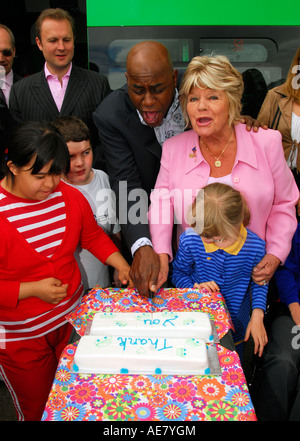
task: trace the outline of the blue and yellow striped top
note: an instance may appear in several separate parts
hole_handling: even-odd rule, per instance
[[[172,271],[172,283],[179,288],[192,288],[195,283],[201,283],[213,280],[217,283],[224,298],[232,319],[235,330],[233,337],[235,342],[243,339],[250,316],[250,307],[265,309],[268,287],[255,284],[251,278],[253,268],[265,256],[265,242],[252,232],[244,227],[241,228],[241,236],[234,244],[222,250],[212,243],[204,243],[199,235],[191,228],[187,229],[180,237],[179,248],[174,260]],[[250,288],[252,299],[252,306],[250,300]]]

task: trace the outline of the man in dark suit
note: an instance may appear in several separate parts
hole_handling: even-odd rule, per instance
[[[22,79],[22,77],[16,74],[13,70],[13,62],[16,52],[14,35],[10,29],[5,24],[0,24],[0,147],[1,153],[4,148],[7,135],[9,134],[12,128],[13,122],[8,106],[11,88],[13,84]]]
[[[156,291],[159,269],[159,259],[152,247],[147,220],[148,203],[150,192],[154,187],[160,164],[162,145],[166,138],[182,132],[184,128],[184,122],[178,100],[176,87],[177,79],[177,71],[173,69],[171,58],[166,47],[159,43],[152,41],[146,41],[136,45],[129,51],[127,59],[127,86],[114,91],[102,102],[93,115],[94,121],[99,131],[107,169],[110,179],[112,188],[117,197],[117,210],[123,236],[133,257],[131,269],[131,276],[138,291],[144,295],[148,295],[149,291]]]
[[[44,10],[37,19],[36,26],[36,42],[45,59],[45,65],[43,70],[24,79],[12,87],[10,99],[10,108],[13,118],[18,122],[33,120],[44,120],[51,121],[60,116],[74,115],[83,120],[87,125],[91,132],[93,148],[97,147],[94,166],[99,166],[99,140],[97,131],[93,123],[92,113],[110,91],[109,84],[107,78],[99,73],[80,68],[72,64],[74,52],[74,22],[69,13],[59,8]]]
[[[0,102],[7,106],[9,102],[10,91],[13,84],[22,79],[22,77],[14,72],[12,68],[13,66],[13,62],[16,52],[15,43],[15,39],[13,34],[11,30],[4,24],[0,24],[0,79],[1,83]]]

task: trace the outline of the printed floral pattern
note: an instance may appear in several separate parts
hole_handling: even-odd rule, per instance
[[[238,388],[236,388],[230,391],[227,394],[225,399],[231,402],[236,406],[237,406],[239,410],[247,411],[252,409],[252,405],[250,396],[248,392],[249,391],[243,391]]]
[[[218,380],[214,378],[204,378],[199,384],[197,389],[200,396],[201,396],[207,401],[209,401],[213,399],[218,400],[225,396],[225,388],[223,384],[220,384]]]
[[[153,421],[155,417],[155,407],[152,405],[147,404],[149,403],[140,403],[135,405],[132,409],[132,411],[135,417],[134,419],[136,420],[143,421]]]
[[[205,376],[123,375],[109,375],[75,374],[72,370],[72,364],[77,343],[66,347],[62,355],[43,416],[43,421],[165,421],[169,422],[182,421],[229,421],[233,420],[242,421],[256,420],[255,414],[238,355],[216,343],[222,374],[218,376],[209,375]],[[151,312],[148,300],[140,296],[133,290],[103,289],[96,287],[82,298],[81,304],[67,317],[80,335],[84,334],[88,325],[97,311],[109,312],[128,311]],[[219,338],[226,334],[231,325],[221,294],[189,289],[167,289],[159,292],[154,301],[157,310],[200,310],[208,313],[215,323]]]
[[[88,402],[93,401],[96,396],[96,389],[94,385],[89,383],[88,381],[83,381],[85,382],[81,382],[73,388],[70,392],[70,399],[71,401],[76,403],[77,404],[82,404]]]
[[[186,380],[176,381],[170,388],[169,386],[169,390],[171,397],[171,398],[183,403],[187,401],[190,401],[196,394],[196,390],[194,384],[191,383]]]
[[[157,410],[158,421],[181,421],[185,420],[185,418],[188,412],[187,405],[176,401],[168,401],[165,405],[158,409]]]
[[[206,412],[205,411],[208,420],[217,421],[227,421],[238,420],[238,410],[232,403],[218,400],[219,401],[213,401],[208,403],[207,407]]]
[[[99,287],[95,287],[88,293],[83,298],[80,304],[66,317],[75,328],[79,335],[84,335],[87,327],[92,320],[95,313],[100,311],[108,313],[111,312],[152,312],[152,306],[158,311],[169,310],[175,311],[192,310],[205,312],[209,314],[210,318],[214,320],[219,338],[222,338],[233,326],[222,296],[220,293],[209,293],[205,290],[202,291],[193,289],[160,289],[154,298],[153,304],[146,298],[140,295],[133,289],[120,289],[110,288],[102,289]]]

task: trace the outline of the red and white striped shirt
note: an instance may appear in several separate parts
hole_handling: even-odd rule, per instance
[[[15,341],[34,338],[44,335],[61,326],[68,321],[65,317],[80,301],[83,289],[80,271],[74,255],[78,243],[91,252],[104,264],[110,255],[118,250],[106,234],[96,223],[90,205],[84,196],[77,190],[61,181],[52,194],[45,201],[33,201],[20,198],[12,195],[0,187],[0,331],[5,330],[5,335],[0,335],[0,345],[8,341]],[[33,296],[19,300],[20,283],[40,280],[54,276],[64,284],[68,284],[67,296],[56,305],[51,304]]]
[[[24,200],[24,202],[17,202],[14,196],[8,193],[0,195],[0,211],[25,239],[29,243],[31,244],[36,251],[49,258],[52,257],[55,251],[62,241],[66,226],[66,218],[65,205],[61,191],[56,191],[49,196],[46,200],[40,201],[32,201]]]

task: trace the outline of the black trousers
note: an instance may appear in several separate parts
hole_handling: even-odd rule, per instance
[[[256,394],[254,405],[258,420],[263,421],[300,421],[300,327],[296,327],[288,311],[286,314],[276,317],[271,326],[269,337],[269,341],[265,349],[261,375],[259,385]]]
[[[258,383],[255,387],[255,394],[253,398],[254,405],[258,419],[262,421],[300,421],[300,327],[296,327],[287,307],[281,303],[272,302],[271,315],[271,320],[268,324],[268,337],[269,341],[264,351]],[[299,190],[300,188],[300,174],[294,168],[292,172]],[[300,217],[297,215],[298,222]]]
[[[293,169],[291,170],[297,185],[300,190],[300,172],[298,173],[297,174],[297,169]]]

